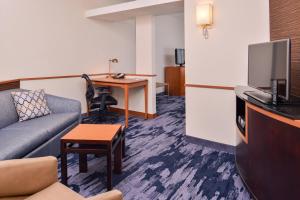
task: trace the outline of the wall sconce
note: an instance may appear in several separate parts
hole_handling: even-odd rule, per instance
[[[111,64],[113,63],[117,63],[120,61],[116,58],[112,58],[114,59],[110,59],[109,62],[109,73],[108,77],[111,78],[112,77],[111,74]]]
[[[197,25],[201,27],[203,30],[203,35],[205,39],[208,39],[209,36],[208,31],[208,27],[212,25],[213,23],[213,5],[210,3],[202,4],[202,3],[197,6]]]

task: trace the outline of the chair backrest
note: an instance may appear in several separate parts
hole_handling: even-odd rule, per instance
[[[80,77],[85,79],[87,83],[86,98],[86,99],[89,104],[92,100],[95,94],[94,86],[93,85],[91,80],[87,74],[84,74]]]

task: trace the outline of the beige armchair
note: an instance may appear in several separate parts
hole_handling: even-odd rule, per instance
[[[0,161],[0,200],[71,200],[84,200],[85,198],[58,182],[57,175],[57,159],[54,157],[45,157],[41,158],[35,158],[15,160]],[[115,190],[92,197],[85,199],[87,200],[122,200],[122,194],[119,190]]]

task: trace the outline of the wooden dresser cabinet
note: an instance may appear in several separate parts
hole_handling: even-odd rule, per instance
[[[246,87],[238,87],[235,89],[236,95],[236,122],[237,128],[236,165],[240,175],[248,188],[252,193],[256,199],[263,200],[299,200],[300,154],[300,107],[297,105],[281,105],[277,106],[264,104],[244,94],[244,92],[253,90],[252,88]]]
[[[185,69],[184,67],[174,66],[166,66],[165,69],[165,83],[168,83],[169,87],[169,95],[172,96],[184,96],[185,94]]]

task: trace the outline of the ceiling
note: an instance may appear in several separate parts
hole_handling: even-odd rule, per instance
[[[130,19],[138,16],[149,15],[161,15],[175,13],[179,12],[183,12],[184,8],[184,0],[137,0],[133,1],[97,8],[86,11],[85,16],[88,18],[101,20],[112,21],[121,21]]]

